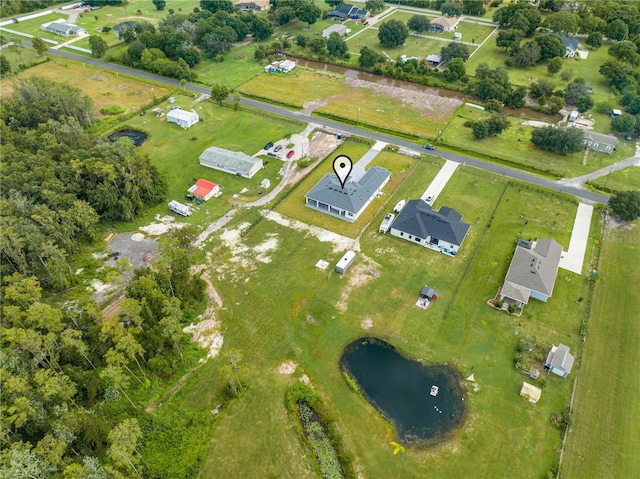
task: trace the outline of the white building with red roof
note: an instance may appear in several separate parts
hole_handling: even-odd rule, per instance
[[[220,186],[217,184],[204,179],[198,179],[195,184],[187,190],[196,197],[205,201],[206,201],[220,192]]]

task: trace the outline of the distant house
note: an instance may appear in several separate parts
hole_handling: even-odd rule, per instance
[[[242,152],[228,150],[216,147],[209,147],[199,156],[199,161],[201,165],[228,173],[247,178],[253,177],[263,166],[262,159],[248,155]]]
[[[183,128],[186,129],[200,121],[199,115],[197,113],[183,110],[177,108],[170,111],[166,116],[169,123],[177,124]]]
[[[542,390],[541,389],[526,382],[523,382],[520,392],[520,396],[526,398],[530,403],[534,404],[538,402],[541,397]]]
[[[561,39],[565,48],[565,58],[574,58],[578,51],[579,42],[578,39],[573,38],[560,34],[556,34],[557,37]]]
[[[63,19],[47,23],[41,25],[41,30],[49,32],[55,34],[66,36],[76,36],[82,34],[87,34],[86,30],[76,25],[67,23]]]
[[[570,348],[561,343],[557,346],[553,345],[545,361],[545,368],[557,375],[564,378],[571,373],[572,367],[574,363],[574,358],[570,353]]]
[[[552,294],[562,252],[562,246],[554,240],[549,238],[545,238],[533,243],[520,240],[517,245],[503,285],[500,292],[500,300],[520,308],[527,304],[530,297],[546,302]]]
[[[442,59],[441,55],[435,54],[431,54],[427,56],[427,63],[431,66],[436,66],[440,64],[442,60]]]
[[[584,130],[584,136],[583,143],[586,149],[587,148],[594,151],[610,154],[616,149],[618,138],[614,136],[599,133],[588,130]]]
[[[345,36],[347,33],[347,29],[345,25],[341,24],[336,24],[330,26],[326,28],[322,31],[322,35],[323,37],[328,39],[332,33],[336,32],[337,33],[341,36]]]
[[[367,19],[370,15],[370,13],[355,6],[348,4],[341,4],[335,10],[328,13],[326,18],[330,20],[335,20],[340,21],[350,19],[359,20],[363,20]]]
[[[198,179],[195,184],[188,189],[189,192],[199,199],[206,201],[212,197],[219,193],[220,189],[219,185],[210,181],[202,179]]]
[[[274,73],[279,71],[287,73],[293,70],[296,66],[296,62],[292,60],[283,60],[279,61],[275,61],[265,67],[265,73]]]
[[[431,31],[436,33],[447,32],[457,29],[460,20],[456,17],[440,17],[435,19],[430,22],[431,27]]]
[[[262,0],[244,1],[242,0],[235,3],[235,8],[238,10],[247,12],[251,11],[252,12],[259,12],[265,9],[269,9],[269,0]]]
[[[461,222],[462,216],[454,209],[444,206],[438,211],[433,210],[427,202],[421,199],[408,201],[391,226],[390,234],[403,239],[420,244],[426,247],[452,256],[456,255],[468,231],[471,225]]]
[[[315,185],[305,196],[305,206],[350,222],[355,222],[373,200],[381,191],[384,186],[389,181],[391,173],[383,167],[372,167],[357,181],[347,181],[343,189],[335,174],[329,173]]]

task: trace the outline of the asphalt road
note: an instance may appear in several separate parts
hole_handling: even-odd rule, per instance
[[[497,164],[454,153],[437,150],[432,152],[424,150],[426,154],[451,160],[512,179],[575,196],[582,200],[595,203],[606,203],[608,199],[607,195],[596,193],[567,185],[560,184],[554,181],[522,171]],[[412,149],[422,150],[423,145],[383,134],[366,130],[327,119],[315,117],[257,101],[243,98],[239,103],[274,114],[306,122],[321,123],[329,127],[343,132],[373,139]],[[71,59],[140,78],[154,81],[175,87],[181,88],[180,81],[163,77],[147,72],[141,71],[117,64],[109,63],[69,52],[49,49],[49,53],[58,56]],[[187,90],[197,93],[210,94],[210,89],[194,85],[185,85]],[[24,41],[27,46],[31,44]]]

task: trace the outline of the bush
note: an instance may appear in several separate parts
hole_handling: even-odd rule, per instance
[[[501,309],[502,308],[504,303],[503,302],[502,300],[499,300],[495,302],[495,307],[499,309]]]
[[[508,307],[508,312],[512,314],[515,313],[517,309],[513,304],[509,304]]]
[[[100,112],[105,115],[118,115],[127,111],[128,110],[124,107],[119,105],[112,105],[105,107],[101,108]]]
[[[103,33],[107,33],[111,31],[112,28],[109,26],[105,26],[101,28],[101,32]]]

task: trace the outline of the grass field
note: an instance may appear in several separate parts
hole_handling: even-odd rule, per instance
[[[583,152],[564,156],[545,151],[537,148],[530,142],[532,127],[519,124],[525,119],[510,118],[512,123],[509,129],[496,137],[491,137],[480,140],[474,140],[471,129],[464,126],[465,121],[483,118],[489,114],[470,107],[461,107],[456,117],[452,119],[440,139],[442,143],[455,147],[476,152],[492,158],[505,160],[532,169],[549,172],[554,175],[565,177],[579,176],[603,167],[633,155],[635,150],[630,142],[619,141],[618,146],[618,151],[610,155],[594,152],[589,153],[587,165],[583,165]]]
[[[512,360],[519,335],[531,334],[547,344],[562,342],[573,347],[577,346],[577,328],[584,305],[574,301],[585,294],[586,282],[580,276],[563,272],[549,303],[530,302],[520,320],[491,309],[484,302],[494,295],[505,274],[517,237],[553,236],[566,245],[576,206],[572,203],[524,190],[463,167],[452,179],[437,202],[456,207],[473,226],[460,254],[454,259],[377,232],[379,215],[361,238],[362,253],[351,272],[342,277],[321,272],[313,266],[321,258],[334,263],[342,253],[315,239],[263,220],[243,241],[250,249],[276,237],[279,244],[267,263],[256,262],[246,270],[232,261],[232,252],[223,247],[214,251],[220,265],[215,284],[226,304],[219,314],[225,329],[225,346],[242,348],[249,390],[219,418],[200,477],[234,477],[240,468],[244,477],[309,477],[306,455],[284,415],[282,399],[286,386],[306,374],[333,412],[363,477],[424,477],[425,471],[437,471],[441,477],[541,477],[554,465],[562,436],[549,425],[549,415],[565,408],[572,383],[556,377],[547,378],[542,400],[534,407],[518,398],[518,389],[524,377],[512,371]],[[393,429],[345,384],[336,365],[342,346],[365,332],[359,327],[362,318],[371,318],[375,326],[367,332],[384,338],[425,361],[449,361],[465,373],[474,372],[480,389],[475,393],[469,383],[467,422],[450,442],[428,449],[407,448],[406,455],[394,456],[388,442],[395,439]],[[217,380],[215,360],[203,373],[202,382],[185,395],[194,407],[206,408]],[[390,199],[411,198],[422,192],[434,167],[423,162]],[[437,288],[442,297],[426,312],[412,306],[424,283]],[[298,368],[291,378],[277,373],[278,364],[288,359],[297,363]],[[365,273],[369,267],[378,271],[375,278]],[[485,227],[497,206],[491,229]],[[285,297],[272,295],[275,290],[288,292]],[[565,305],[575,303],[569,313]],[[526,212],[527,224],[519,215]]]
[[[640,476],[640,437],[637,432],[640,427],[640,382],[635,368],[640,362],[640,329],[635,312],[640,302],[640,293],[637,286],[640,281],[640,273],[637,267],[640,247],[638,232],[639,222],[635,222],[622,228],[607,228],[604,235],[594,302],[582,359],[573,406],[573,425],[568,435],[560,477],[564,478],[587,477],[611,477],[628,478]]]
[[[461,21],[457,27],[456,32],[462,33],[462,41],[479,44],[492,32],[494,28],[481,24],[464,21]],[[399,10],[386,17],[383,22],[391,19],[401,21],[405,23],[416,14],[420,15],[419,13]],[[424,32],[420,35],[425,35],[430,37],[450,40],[454,40],[454,31],[440,33]],[[432,14],[424,14],[431,22],[440,16]]]
[[[11,65],[12,72],[15,73],[20,72],[19,67],[23,62],[27,65],[37,64],[46,61],[46,56],[39,56],[32,48],[25,48],[21,50],[20,54],[9,48],[2,51],[2,55],[8,59]],[[16,77],[5,76],[0,83],[0,94],[3,98],[6,90],[11,88],[6,85],[9,85],[12,78],[18,78]]]
[[[114,105],[119,105],[125,107],[127,112],[134,111],[151,102],[154,96],[162,97],[171,91],[166,87],[155,84],[140,81],[123,75],[119,75],[109,70],[94,67],[90,65],[84,66],[79,62],[53,56],[51,61],[38,65],[27,70],[21,75],[25,77],[32,76],[42,77],[57,82],[67,82],[72,85],[81,88],[84,94],[88,95],[93,101],[97,117],[105,117],[100,112],[101,108]],[[2,81],[1,90],[2,98],[10,95],[13,88],[12,82]]]
[[[597,189],[601,189],[605,187],[609,190],[621,191],[622,190],[640,190],[640,168],[633,166],[621,170],[612,172],[611,175],[605,175],[593,181],[589,181],[589,184]]]

